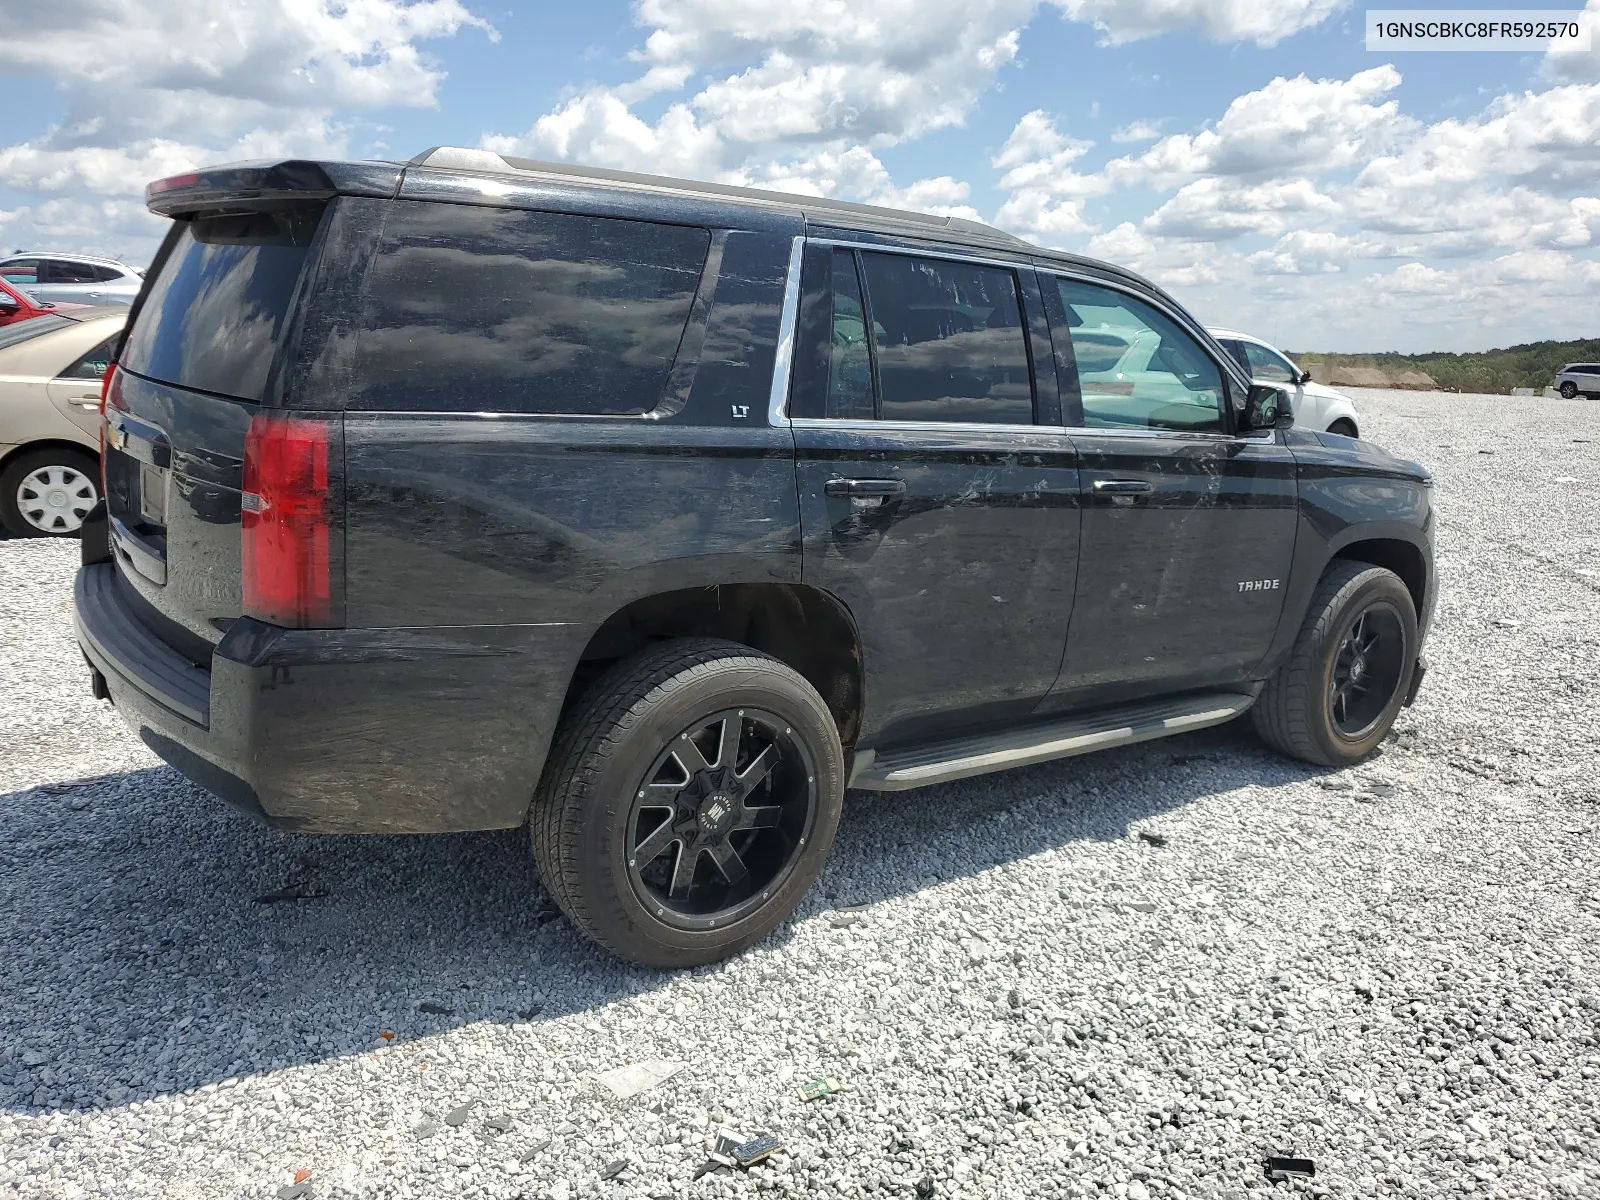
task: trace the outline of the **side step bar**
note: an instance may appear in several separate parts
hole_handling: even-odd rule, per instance
[[[1221,724],[1249,709],[1260,689],[1258,684],[1249,692],[1211,692],[1157,700],[1060,718],[1056,720],[882,753],[867,750],[858,754],[849,786],[871,790],[904,790],[1149,740]]]

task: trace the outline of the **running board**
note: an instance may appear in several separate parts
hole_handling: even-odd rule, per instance
[[[1151,701],[1065,717],[1053,721],[881,753],[868,750],[857,754],[850,786],[870,790],[905,790],[1159,738],[1222,724],[1244,712],[1253,704],[1259,686],[1249,693],[1213,692]]]

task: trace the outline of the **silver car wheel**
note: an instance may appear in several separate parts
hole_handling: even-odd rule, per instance
[[[54,535],[74,534],[81,528],[84,519],[100,498],[95,479],[72,467],[60,465],[46,465],[38,468],[24,477],[17,490],[16,499],[18,511],[27,523],[42,532]]]

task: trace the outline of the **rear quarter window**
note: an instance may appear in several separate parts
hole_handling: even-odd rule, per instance
[[[253,401],[263,400],[275,355],[289,321],[291,304],[323,208],[319,205],[298,205],[276,211],[194,218],[183,223],[140,308],[121,357],[122,367],[146,377],[196,390]]]
[[[706,229],[638,221],[401,200],[393,205],[368,278],[349,407],[364,410],[475,411],[587,415],[638,415],[656,408],[661,400],[706,259],[711,236]]]

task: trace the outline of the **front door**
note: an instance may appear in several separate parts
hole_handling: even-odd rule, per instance
[[[1278,434],[1234,435],[1221,366],[1178,321],[1151,302],[1097,283],[1063,277],[1048,280],[1058,353],[1070,345],[1076,362],[1080,397],[1062,396],[1079,450],[1083,492],[1082,546],[1074,612],[1063,667],[1047,709],[1093,707],[1152,695],[1244,681],[1263,658],[1276,631],[1293,551],[1297,522],[1295,462]]]
[[[950,259],[812,244],[808,248],[791,404],[804,542],[804,580],[841,598],[859,625],[866,676],[861,743],[880,747],[929,740],[1029,714],[1054,682],[1072,606],[1078,547],[1078,477],[1075,447],[1062,429],[1036,426],[1032,360],[1044,362],[1051,410],[1056,392],[1044,328],[1030,329],[1022,296],[1032,272]]]

